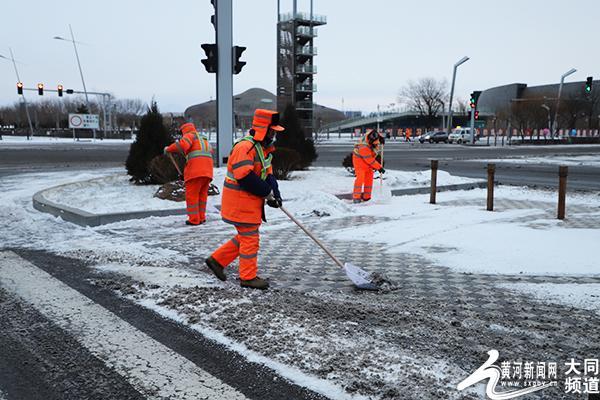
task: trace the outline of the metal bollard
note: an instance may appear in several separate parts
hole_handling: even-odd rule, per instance
[[[487,168],[488,177],[487,184],[487,211],[493,211],[494,203],[494,178],[496,165],[493,163],[488,163]]]
[[[432,204],[436,204],[437,180],[438,160],[431,160],[431,184],[430,203]]]
[[[557,218],[562,221],[565,217],[566,199],[566,191],[568,171],[568,166],[559,166],[559,181],[558,204],[558,212]]]

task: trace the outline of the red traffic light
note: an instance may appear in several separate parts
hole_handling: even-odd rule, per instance
[[[44,84],[42,83],[38,83],[37,87],[38,89],[38,95],[43,95],[44,88]]]
[[[22,82],[18,82],[17,85],[17,93],[20,95],[24,94],[23,93],[23,84]]]
[[[60,83],[57,87],[58,96],[61,97],[63,96],[63,85],[60,85]]]

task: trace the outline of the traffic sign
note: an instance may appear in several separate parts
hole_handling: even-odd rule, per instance
[[[99,129],[99,116],[96,114],[69,114],[69,129]]]

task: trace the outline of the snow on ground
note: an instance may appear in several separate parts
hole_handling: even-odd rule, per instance
[[[429,205],[427,195],[394,197],[390,205],[376,205],[358,208],[354,213],[390,218],[391,220],[369,225],[331,232],[331,238],[342,240],[361,240],[385,243],[390,252],[417,254],[432,260],[439,265],[466,272],[510,274],[554,275],[569,274],[600,275],[594,256],[590,253],[600,238],[600,229],[566,228],[537,205],[525,209],[497,210],[491,213],[485,210],[486,191],[481,189],[462,192],[446,192],[438,196],[438,205]],[[496,198],[505,198],[523,202],[556,201],[555,193],[500,186],[495,192]],[[577,195],[568,199],[568,204],[580,204],[589,206],[593,212],[589,215],[600,215],[600,197],[596,195]],[[456,202],[451,208],[443,202]],[[473,200],[479,201],[480,205],[472,205]],[[548,206],[554,212],[551,202]]]
[[[600,284],[554,283],[509,283],[498,285],[498,286],[515,292],[533,296],[538,299],[546,302],[568,306],[592,311],[600,315]]]
[[[95,213],[114,213],[132,211],[171,209],[184,208],[183,204],[152,197],[160,185],[133,185],[125,173],[121,173],[92,180],[77,182],[44,191],[44,197],[53,202]],[[289,181],[279,181],[283,199],[291,202],[290,211],[306,215],[315,211],[338,216],[353,212],[351,207],[335,198],[335,194],[351,193],[355,178],[342,168],[329,168],[319,167],[304,171],[293,172]],[[393,170],[386,172],[383,187],[389,189],[397,189],[426,186],[430,184],[430,171],[405,172]],[[444,171],[438,171],[438,185],[444,185],[473,182],[477,180],[453,176]],[[226,168],[215,168],[213,181],[221,191]],[[216,212],[215,206],[220,204],[220,196],[210,196],[208,212]],[[381,181],[377,179],[374,183],[375,195],[380,189]]]
[[[577,166],[600,167],[600,153],[595,155],[584,155],[562,156],[533,157],[527,158],[508,158],[489,160],[489,162],[502,163],[527,164],[545,164],[556,165]]]
[[[237,351],[280,372],[286,378],[339,399],[360,398],[381,399],[464,398],[465,393],[455,391],[456,384],[479,365],[492,343],[515,359],[542,349],[541,343],[560,348],[562,329],[536,330],[519,320],[514,312],[505,315],[477,311],[458,317],[464,307],[457,301],[442,302],[415,294],[338,292],[300,292],[276,289],[263,293],[240,290],[235,278],[219,283],[199,265],[204,251],[201,232],[228,233],[232,230],[212,214],[198,232],[183,225],[181,216],[124,221],[95,228],[83,228],[32,209],[31,195],[50,186],[96,179],[121,183],[121,199],[129,198],[137,187],[127,184],[115,169],[89,173],[34,173],[0,178],[0,198],[5,210],[0,237],[3,246],[42,249],[92,262],[105,277],[97,282],[180,322]],[[280,183],[287,209],[300,216],[326,212],[331,218],[355,215],[378,217],[370,224],[321,234],[367,246],[375,241],[386,244],[388,251],[415,254],[440,266],[473,272],[540,274],[599,274],[591,265],[600,230],[575,228],[554,220],[556,192],[499,186],[495,198],[529,203],[529,207],[484,212],[485,190],[439,193],[437,205],[430,205],[426,195],[394,197],[387,205],[367,203],[356,206],[332,195],[338,191],[349,192],[353,180],[340,168],[317,168],[294,174],[294,179]],[[557,287],[510,286],[506,289],[552,293],[538,296],[548,301],[556,295],[573,304],[592,305],[593,286]],[[567,205],[585,207],[591,211],[583,216],[600,216],[600,195],[579,193],[568,196]],[[391,172],[386,185],[400,187],[426,181],[429,173]],[[267,208],[268,223],[261,229],[269,238],[269,232],[291,224],[279,210]],[[506,300],[522,307],[524,298],[507,296]],[[218,170],[215,183],[222,184],[222,170]],[[549,350],[544,347],[543,354],[534,354],[545,360]],[[474,398],[482,398],[481,392],[470,392]],[[108,201],[98,195],[92,201]],[[321,219],[313,218],[310,223],[318,224]]]
[[[3,209],[2,226],[0,230],[0,243],[5,247],[18,247],[40,249],[97,262],[117,262],[125,260],[142,265],[150,264],[157,265],[168,265],[187,261],[187,257],[165,248],[149,248],[143,243],[126,241],[118,237],[109,237],[98,232],[97,228],[83,227],[65,222],[61,219],[34,209],[32,205],[33,194],[50,186],[61,185],[110,176],[118,173],[120,169],[103,169],[96,172],[75,173],[69,172],[34,173],[15,175],[0,178],[0,203]],[[137,220],[138,226],[143,226],[145,220]],[[174,221],[176,217],[166,217],[161,219]]]

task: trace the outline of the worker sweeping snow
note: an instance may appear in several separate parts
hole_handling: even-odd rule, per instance
[[[279,123],[279,113],[270,110],[258,109],[255,113],[250,134],[235,144],[228,160],[227,171],[222,193],[221,215],[224,222],[234,225],[238,234],[217,249],[205,262],[215,275],[222,281],[227,280],[223,269],[239,257],[240,286],[266,290],[269,286],[268,282],[257,276],[258,268],[257,258],[259,249],[259,228],[264,219],[264,205],[266,200],[268,205],[275,208],[281,207],[282,202],[277,182],[272,172],[271,162],[274,142],[276,133],[285,130]]]
[[[359,203],[365,201],[370,201],[373,188],[373,179],[374,171],[377,170],[381,175],[386,171],[377,160],[378,151],[380,144],[384,139],[376,130],[368,129],[364,137],[355,144],[352,157],[356,178],[354,182],[353,197],[353,203]]]
[[[184,123],[180,128],[182,135],[181,139],[164,148],[164,154],[180,152],[185,155],[186,159],[184,174],[186,202],[187,216],[186,224],[193,226],[203,224],[206,219],[206,208],[208,192],[210,184],[213,178],[213,166],[212,149],[207,138],[198,133],[193,123]]]

